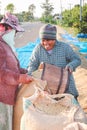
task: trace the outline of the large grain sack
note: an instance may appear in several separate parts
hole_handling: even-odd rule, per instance
[[[21,125],[20,130],[64,130],[65,127],[69,125],[69,124],[74,122],[87,123],[85,114],[81,108],[78,103],[72,95],[68,94],[62,94],[50,95],[47,93],[43,93],[45,92],[40,89],[36,88],[36,90],[34,94],[30,97],[26,98],[23,98],[23,107],[24,113],[21,119]]]
[[[16,102],[14,107],[13,122],[13,130],[20,130],[20,120],[23,113],[23,97],[28,97],[34,94],[35,90],[35,87],[41,87],[39,88],[44,89],[46,85],[46,81],[38,80],[40,79],[35,79],[34,81],[29,84],[22,85],[22,86],[19,90],[16,100]]]
[[[83,123],[77,122],[73,122],[75,123],[70,123],[69,125],[64,128],[64,130],[87,130],[87,125]]]

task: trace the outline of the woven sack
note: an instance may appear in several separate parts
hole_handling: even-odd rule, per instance
[[[35,87],[41,87],[39,88],[44,89],[47,83],[46,82],[39,79],[35,79],[35,80],[28,84],[25,84],[21,86],[17,95],[16,102],[14,106],[14,110],[13,113],[14,111],[13,116],[13,130],[20,130],[20,123],[21,117],[23,114],[23,97],[29,97],[33,95],[35,91]]]
[[[39,77],[40,79],[48,81],[47,82],[47,84],[46,91],[50,93],[48,94],[53,94],[64,93],[68,87],[69,81],[69,71],[66,70],[60,67],[55,66],[47,63],[43,63],[43,65],[41,65],[41,68],[39,67],[38,71],[41,73]],[[31,74],[35,76],[35,72],[34,72]]]
[[[36,88],[35,94],[28,98],[23,98],[23,105],[24,113],[21,119],[21,125],[20,130],[64,130],[65,127],[71,123],[76,122],[81,122],[85,123],[86,121],[85,115],[83,111],[76,100],[75,100],[73,96],[69,94],[63,94],[53,95],[49,95],[40,90],[37,90]]]
[[[63,129],[65,130],[87,130],[87,124],[78,122],[73,122],[75,123],[72,123],[68,125]]]

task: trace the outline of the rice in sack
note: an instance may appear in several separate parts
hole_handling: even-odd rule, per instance
[[[65,130],[87,130],[87,125],[83,123],[78,122],[74,122],[70,124],[63,129]]]
[[[24,113],[21,119],[21,126],[20,130],[64,130],[65,127],[71,123],[76,122],[76,121],[86,123],[86,120],[85,115],[83,111],[79,105],[78,103],[73,96],[69,94],[65,94],[49,95],[43,91],[42,90],[38,90],[38,87],[35,92],[32,96],[28,98],[24,98],[23,101],[23,105]]]

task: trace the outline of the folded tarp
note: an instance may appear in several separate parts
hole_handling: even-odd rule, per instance
[[[87,38],[87,34],[81,33],[80,33],[76,35],[78,36],[76,37],[81,38]]]

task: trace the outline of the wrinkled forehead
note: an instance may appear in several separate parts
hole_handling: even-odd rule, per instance
[[[0,24],[0,32],[5,31],[5,26],[2,24]]]
[[[0,23],[0,27],[4,27],[4,24]]]
[[[0,24],[0,32],[8,30],[11,30],[12,28],[12,27],[4,23]]]
[[[0,27],[11,26],[5,23],[0,23]]]

